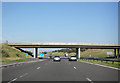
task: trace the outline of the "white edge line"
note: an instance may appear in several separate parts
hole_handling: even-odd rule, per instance
[[[84,61],[79,61],[82,62],[90,64],[96,65],[104,67],[113,69],[120,70],[119,68],[112,67],[104,65],[96,64],[97,63],[92,63]]]

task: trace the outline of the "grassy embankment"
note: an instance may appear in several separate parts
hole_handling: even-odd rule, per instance
[[[0,44],[2,46],[0,56],[3,56],[1,57],[0,58],[0,62],[7,63],[13,62],[24,61],[35,60],[37,59],[35,59],[30,56],[25,56],[25,53],[24,53],[17,49],[13,47],[9,46],[7,45],[9,44]]]
[[[82,53],[81,55],[85,57],[89,57],[91,54],[91,57],[101,57],[99,58],[103,57],[107,57],[107,55],[108,57],[107,52],[113,52],[114,53],[112,49],[97,49],[95,50],[87,50],[87,51]],[[111,61],[105,62],[107,61],[101,61],[103,62],[99,61],[93,60],[95,61],[91,60],[81,60],[80,58],[80,61],[84,61],[98,64],[109,66],[119,68],[120,67],[120,63],[118,62],[114,62],[114,63],[113,65]],[[115,54],[111,55],[114,56],[114,55]]]
[[[89,56],[94,57],[107,57],[107,55],[108,57],[107,52],[113,52],[113,50],[109,49],[88,49],[88,50],[81,52],[81,57],[91,57]],[[64,57],[64,54],[67,53],[69,56],[77,54],[75,52],[69,53],[65,52],[52,52],[52,55],[59,55],[63,57]],[[50,53],[49,51],[48,54]]]
[[[101,57],[99,58],[103,57],[107,57],[107,55],[108,57],[107,52],[113,52],[114,53],[112,49],[93,49],[95,50],[89,49],[91,50],[87,50],[86,52],[81,53],[81,55],[85,57],[89,57],[91,54],[91,57]],[[114,62],[114,63],[113,65],[111,61],[105,62],[107,61],[102,61],[104,62],[93,60],[95,61],[91,60],[81,60],[80,58],[81,61],[85,61],[93,63],[95,63],[108,66],[119,68],[120,67],[120,63],[118,62]],[[114,56],[114,55],[115,54],[111,55]]]

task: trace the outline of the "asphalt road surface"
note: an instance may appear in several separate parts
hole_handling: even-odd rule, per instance
[[[55,62],[51,60],[53,59],[45,59],[44,61],[40,61],[32,63],[23,64],[21,65],[15,66],[4,68],[2,70],[2,81],[7,81],[7,83],[10,83],[20,81],[85,81],[91,83],[93,83],[99,81],[118,81],[118,70],[105,67],[97,66],[98,65],[88,64],[83,62],[77,61],[68,61],[68,59],[63,59],[59,62]]]

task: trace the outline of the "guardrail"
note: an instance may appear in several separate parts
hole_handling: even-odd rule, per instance
[[[115,62],[120,62],[120,60],[118,59],[112,59],[100,58],[91,58],[81,57],[80,59],[90,60],[94,60],[92,61],[96,60],[97,61],[102,61],[100,62],[105,61],[106,61],[107,64],[108,61],[112,62],[113,65],[114,63]]]

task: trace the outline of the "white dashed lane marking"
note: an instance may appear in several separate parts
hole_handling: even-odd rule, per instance
[[[18,78],[14,78],[14,79],[8,82],[9,83],[10,83],[17,80]],[[24,73],[26,74],[21,75],[19,78],[21,78],[27,75],[29,73]]]
[[[93,83],[93,81],[91,79],[87,78],[86,79],[91,83]]]
[[[14,79],[8,82],[9,83],[10,83],[17,80],[17,78]]]
[[[22,76],[21,74],[20,78],[24,77]]]
[[[76,67],[73,68],[76,69]]]
[[[29,73],[26,73],[22,75],[19,77],[21,78],[27,75]]]
[[[40,69],[40,67],[36,68],[39,69]]]

